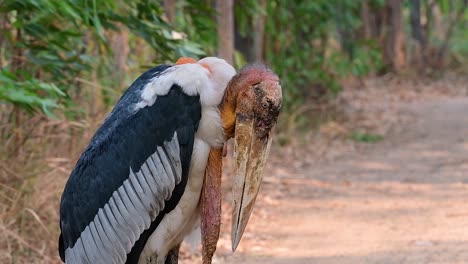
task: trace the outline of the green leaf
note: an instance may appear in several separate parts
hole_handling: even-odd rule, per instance
[[[351,139],[357,142],[366,143],[375,143],[380,141],[384,139],[385,138],[381,135],[376,134],[366,133],[355,131],[350,135],[350,137]]]

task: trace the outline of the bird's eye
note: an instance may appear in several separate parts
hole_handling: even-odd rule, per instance
[[[265,103],[262,103],[263,108],[268,108],[269,104],[267,102],[263,102]]]

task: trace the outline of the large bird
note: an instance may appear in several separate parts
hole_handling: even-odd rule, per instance
[[[227,139],[234,136],[236,140],[238,170],[234,197],[238,204],[234,206],[238,215],[233,223],[233,236],[237,246],[249,217],[260,184],[254,180],[254,191],[245,189],[254,178],[258,181],[268,144],[270,131],[276,120],[281,102],[277,92],[269,93],[270,83],[279,86],[278,78],[267,81],[268,85],[262,85],[262,72],[269,72],[266,68],[258,69],[252,74],[237,74],[238,82],[231,81],[226,93],[226,86],[236,72],[233,67],[221,59],[209,57],[198,61],[191,59],[180,60],[174,65],[160,65],[144,73],[126,91],[93,137],[89,145],[79,159],[65,187],[60,204],[60,224],[59,251],[61,259],[67,263],[177,263],[178,249],[185,236],[196,228],[200,217],[200,200],[208,158],[211,149],[219,149]],[[220,112],[219,104],[223,101],[224,106]]]

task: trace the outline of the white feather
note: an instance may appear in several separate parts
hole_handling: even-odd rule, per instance
[[[230,80],[236,73],[234,68],[225,61],[221,59],[213,57],[208,57],[201,60],[197,63],[190,63],[178,65],[169,68],[162,73],[156,76],[143,88],[141,96],[142,100],[136,104],[136,110],[153,105],[158,96],[166,95],[174,84],[180,86],[186,94],[191,96],[200,95],[200,101],[203,106],[216,106],[220,103],[227,85]],[[209,65],[210,71],[201,64]]]

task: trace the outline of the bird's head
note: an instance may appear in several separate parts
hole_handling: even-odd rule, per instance
[[[253,208],[261,183],[262,173],[269,150],[272,136],[272,130],[277,121],[282,102],[282,92],[279,77],[264,65],[254,65],[243,69],[231,79],[227,87],[221,106],[221,115],[226,136],[235,140],[235,154],[236,164],[233,187],[232,238],[232,247],[233,251],[237,248]]]

